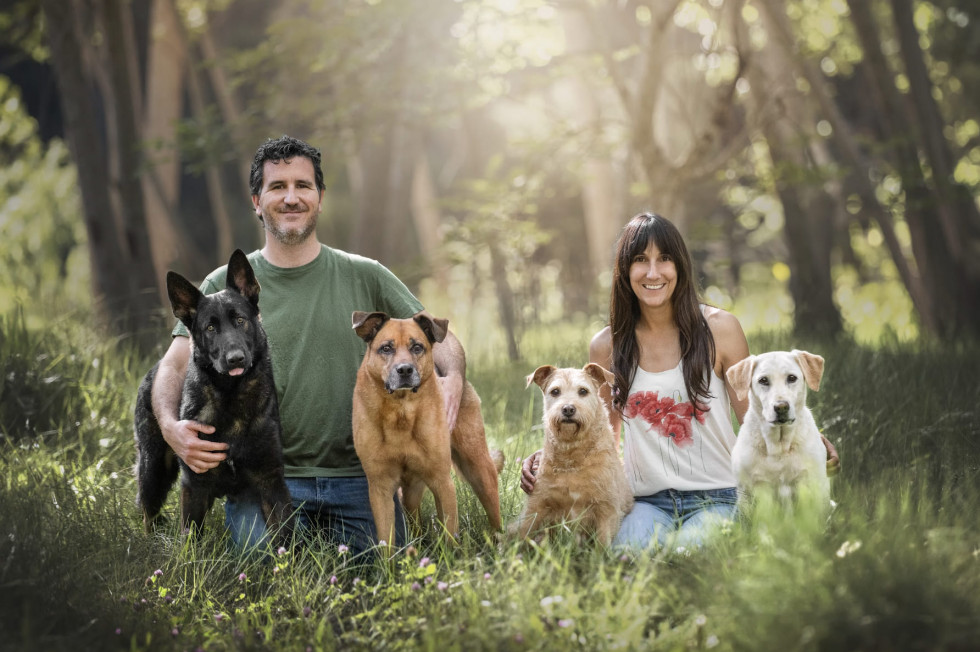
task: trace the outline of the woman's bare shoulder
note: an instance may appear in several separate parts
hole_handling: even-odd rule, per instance
[[[591,362],[595,362],[608,368],[612,358],[612,336],[610,327],[606,326],[592,337],[589,347],[589,358]]]

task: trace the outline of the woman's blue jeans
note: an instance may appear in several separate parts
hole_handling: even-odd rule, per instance
[[[633,509],[625,518],[613,542],[613,547],[625,547],[638,550],[654,547],[664,547],[690,549],[702,547],[715,529],[735,519],[737,495],[736,487],[711,490],[683,491],[668,489],[649,496],[636,497]]]

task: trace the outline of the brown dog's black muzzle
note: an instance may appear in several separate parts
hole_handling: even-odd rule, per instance
[[[386,380],[385,387],[389,394],[402,389],[411,389],[413,393],[417,392],[421,381],[419,373],[415,365],[407,363],[402,363],[393,367]]]

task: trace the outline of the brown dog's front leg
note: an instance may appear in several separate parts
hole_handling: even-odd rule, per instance
[[[376,529],[376,535],[378,543],[385,542],[390,548],[395,542],[395,525],[393,497],[396,481],[391,479],[372,480],[369,475],[369,498]]]
[[[455,540],[458,534],[458,521],[457,502],[454,483],[448,472],[441,476],[429,486],[434,496],[438,519],[444,526],[451,539]]]

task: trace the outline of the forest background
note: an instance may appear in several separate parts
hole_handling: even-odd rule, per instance
[[[435,313],[444,313],[471,344],[519,359],[523,333],[539,324],[578,323],[594,331],[605,319],[613,243],[623,223],[643,209],[675,220],[689,240],[709,302],[734,311],[748,330],[789,328],[800,334],[847,335],[872,342],[885,328],[898,339],[975,337],[980,329],[980,33],[977,7],[958,1],[721,1],[370,0],[262,2],[258,0],[6,0],[0,9],[0,267],[0,313],[25,304],[33,323],[91,307],[109,332],[149,350],[161,343],[160,317],[171,321],[162,283],[168,268],[196,280],[227,259],[231,249],[259,247],[262,234],[248,204],[247,167],[259,142],[287,132],[322,148],[327,189],[319,236],[330,245],[378,259],[401,276]]]

